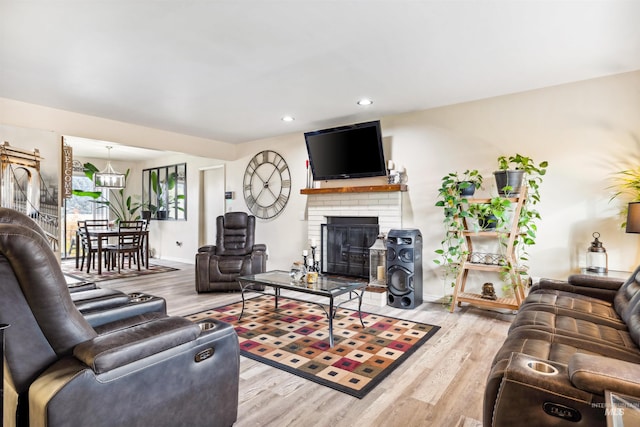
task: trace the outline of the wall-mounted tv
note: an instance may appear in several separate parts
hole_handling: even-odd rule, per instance
[[[312,172],[314,180],[330,180],[382,176],[386,176],[385,162],[383,150],[380,121],[372,121],[345,126],[308,132],[304,134]]]

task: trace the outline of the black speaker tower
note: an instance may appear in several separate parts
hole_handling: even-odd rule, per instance
[[[393,229],[388,232],[387,245],[387,276],[388,306],[406,309],[412,309],[423,303],[422,259],[422,235],[418,229]]]

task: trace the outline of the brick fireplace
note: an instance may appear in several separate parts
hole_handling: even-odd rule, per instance
[[[303,194],[308,194],[307,206],[308,222],[308,238],[320,243],[322,237],[321,232],[322,226],[327,224],[330,218],[348,217],[353,222],[353,218],[363,217],[363,223],[370,223],[371,218],[377,219],[379,232],[386,234],[392,229],[402,228],[402,191],[406,190],[406,186],[374,186],[365,188],[372,191],[365,191],[360,187],[355,187],[355,191],[347,191],[341,190],[334,192],[328,189],[311,189],[303,190]]]
[[[380,233],[388,234],[389,230],[402,228],[402,207],[403,193],[406,189],[406,185],[380,185],[382,186],[359,187],[332,189],[304,189],[300,192],[307,195],[308,238],[320,243],[321,239],[321,228],[328,223],[328,218],[347,217],[352,219],[355,217],[376,218]],[[366,303],[379,306],[386,306],[386,292],[378,288],[366,292],[362,300]]]
[[[390,229],[402,228],[402,191],[387,191],[385,192],[360,192],[320,193],[316,194],[309,192],[307,203],[308,231],[308,238],[320,242],[321,224],[327,224],[327,217],[377,217],[381,233],[387,234]]]

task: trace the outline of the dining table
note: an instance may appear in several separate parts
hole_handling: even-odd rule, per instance
[[[149,251],[148,240],[149,230],[143,230],[139,232],[127,231],[121,231],[116,227],[109,227],[105,228],[95,228],[88,230],[89,238],[95,238],[96,242],[97,256],[98,260],[102,260],[103,243],[110,238],[131,235],[138,233],[142,234],[142,241],[144,242],[143,249],[144,262],[145,268],[149,269]],[[76,268],[79,268],[80,231],[77,231],[75,236],[76,240],[76,254],[75,256]],[[99,275],[102,274],[102,262],[98,262],[97,271]]]

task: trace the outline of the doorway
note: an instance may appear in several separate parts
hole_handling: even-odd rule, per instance
[[[200,169],[200,194],[200,208],[199,239],[199,245],[215,244],[216,238],[216,218],[225,213],[225,190],[226,186],[225,179],[225,165],[216,166]]]

